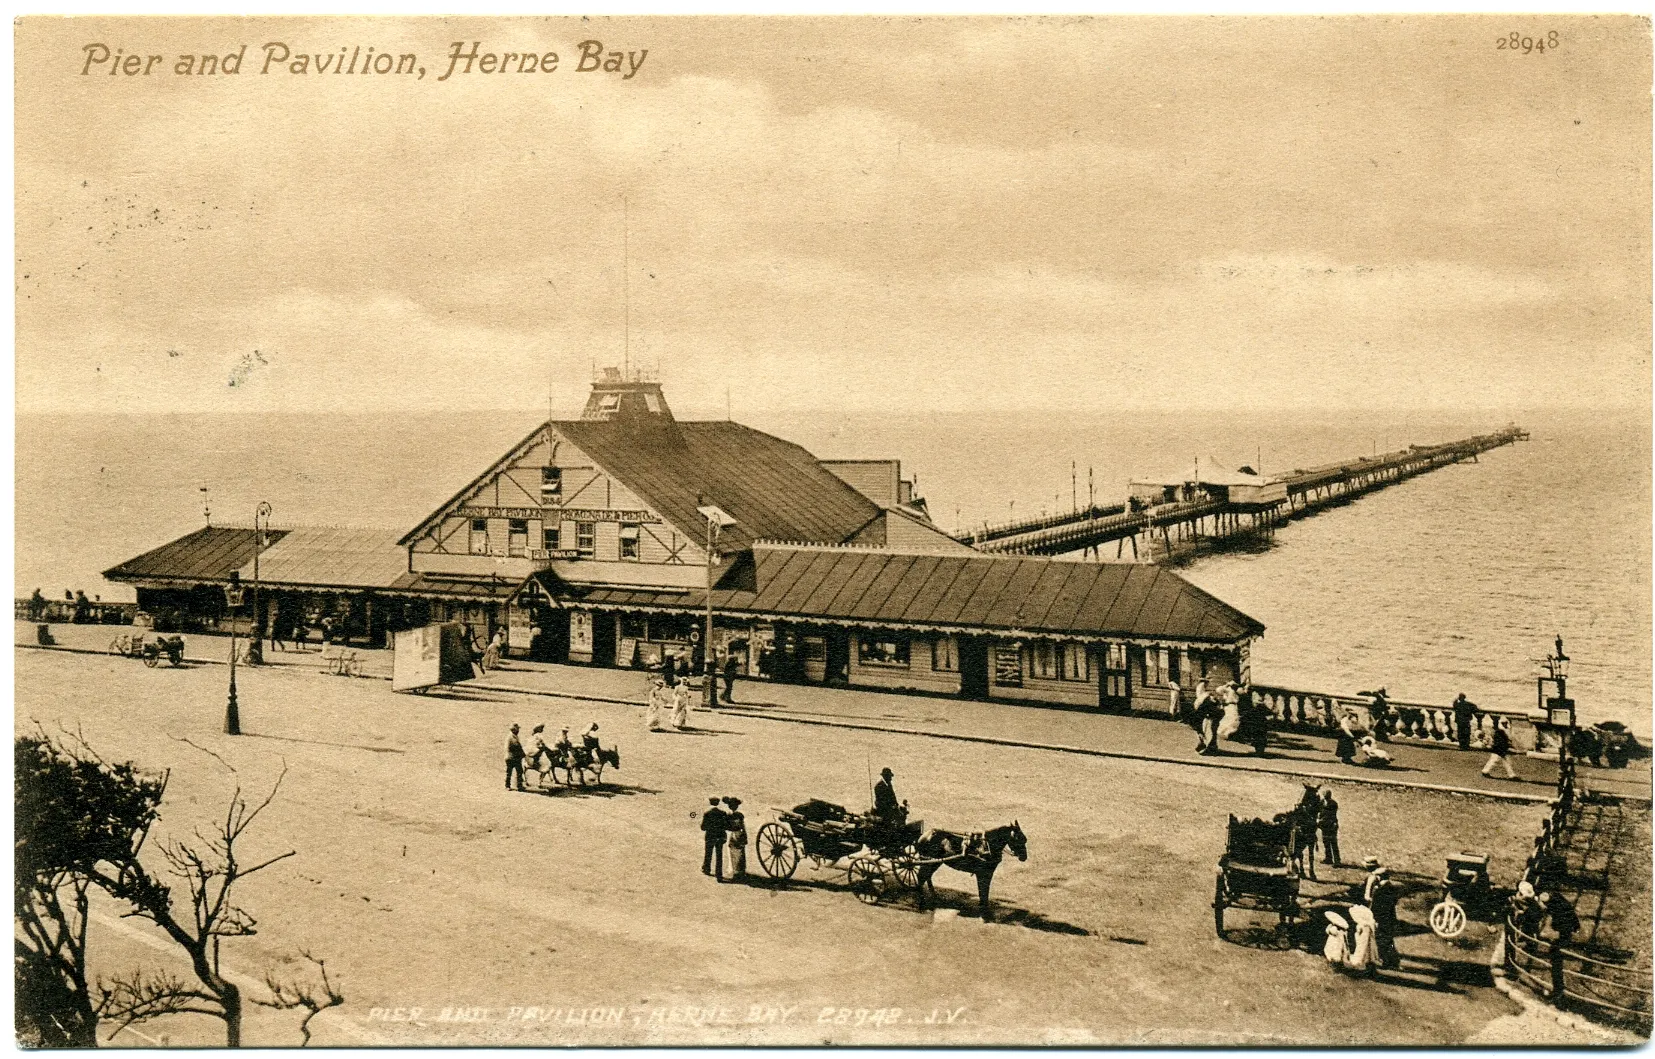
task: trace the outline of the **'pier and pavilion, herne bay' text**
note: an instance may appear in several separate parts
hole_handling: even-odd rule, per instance
[[[300,52],[283,42],[271,42],[261,45],[262,59],[255,55],[259,74],[285,73],[291,75],[402,75],[424,80],[427,70],[414,52],[376,51],[375,46],[341,46],[337,52]],[[452,43],[447,54],[447,69],[434,80],[445,81],[458,74],[550,74],[560,70],[560,55],[555,51],[484,51],[480,41]],[[105,74],[112,77],[140,77],[168,71],[167,56],[96,42],[84,45],[81,75]],[[579,42],[573,66],[562,66],[577,73],[610,73],[628,81],[638,74],[648,55],[648,49],[607,50],[599,39]],[[226,53],[180,53],[169,67],[172,74],[184,76],[240,75],[249,46],[242,44]]]

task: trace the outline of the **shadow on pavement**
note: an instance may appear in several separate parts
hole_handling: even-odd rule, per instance
[[[406,750],[398,748],[345,743],[303,738],[281,736],[251,732],[242,732],[241,737],[310,744],[362,750],[376,753],[397,754],[406,754]]]

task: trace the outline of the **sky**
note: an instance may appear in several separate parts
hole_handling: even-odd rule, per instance
[[[657,371],[680,416],[832,409],[887,412],[1227,408],[1528,408],[1650,404],[1650,28],[1643,18],[1520,16],[1181,18],[23,19],[16,27],[16,407],[24,412],[213,412],[579,408],[594,368],[625,362]],[[414,53],[425,75],[296,74],[263,50],[277,41],[291,54]],[[445,73],[455,41],[486,54],[558,53],[554,72]],[[175,74],[179,56],[234,53],[246,44],[238,74]],[[622,69],[579,72],[580,42],[592,40]],[[1504,43],[1554,33],[1558,46],[1524,52]],[[151,69],[127,76],[114,50]]]

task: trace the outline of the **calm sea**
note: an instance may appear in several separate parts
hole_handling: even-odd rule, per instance
[[[1572,660],[1570,689],[1585,715],[1651,730],[1651,456],[1648,412],[1550,411],[1515,416],[1533,438],[1288,525],[1265,550],[1207,555],[1180,568],[1184,576],[1262,621],[1269,630],[1253,649],[1256,679],[1314,690],[1350,692],[1383,684],[1399,699],[1447,702],[1460,690],[1484,705],[1518,706],[1533,702],[1532,664],[1561,632]],[[248,524],[259,500],[273,504],[277,522],[410,527],[535,426],[534,412],[426,415],[18,416],[15,589],[20,596],[39,586],[50,596],[77,587],[110,599],[131,600],[131,590],[103,582],[98,572],[201,525],[206,504],[215,522]],[[1494,430],[1511,417],[1486,413],[1295,413],[938,415],[742,415],[737,418],[832,458],[898,457],[947,530],[1087,503],[1089,473],[1098,501],[1119,501],[1131,476],[1172,472],[1201,463],[1259,464],[1266,473]]]

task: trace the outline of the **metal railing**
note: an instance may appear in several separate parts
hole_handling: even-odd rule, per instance
[[[1652,983],[1655,979],[1655,968],[1633,962],[1615,962],[1591,957],[1558,941],[1539,938],[1539,914],[1520,924],[1516,907],[1505,918],[1503,940],[1504,965],[1508,975],[1557,1006],[1576,1009],[1600,1021],[1628,1026],[1648,1035],[1652,1025]],[[1549,817],[1543,821],[1521,878],[1539,892],[1552,882],[1546,876],[1557,870],[1558,847],[1567,837],[1577,792],[1574,762],[1565,760],[1560,766],[1558,792]]]

